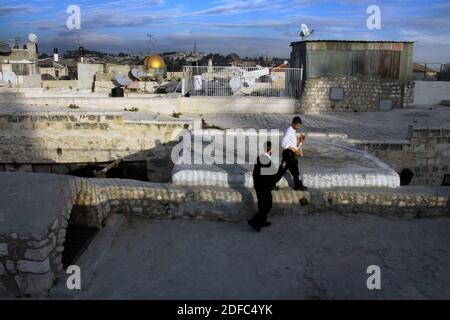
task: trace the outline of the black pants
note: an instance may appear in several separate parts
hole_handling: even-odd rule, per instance
[[[289,170],[293,178],[295,186],[295,188],[303,187],[303,183],[300,181],[299,176],[298,162],[297,158],[295,154],[292,150],[288,149],[287,149],[283,151],[282,156],[283,161],[285,161],[287,165],[286,166],[284,170],[284,174],[289,168]]]
[[[254,217],[251,220],[259,224],[261,224],[267,222],[268,215],[272,208],[272,194],[270,189],[268,188],[262,188],[260,189],[256,189],[256,193],[258,202],[258,211]]]

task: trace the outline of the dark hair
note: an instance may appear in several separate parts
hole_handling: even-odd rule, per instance
[[[267,141],[264,145],[266,151],[267,151],[271,150],[272,146],[272,145],[271,141]]]
[[[300,117],[296,117],[294,118],[292,123],[295,124],[302,124],[302,119]]]

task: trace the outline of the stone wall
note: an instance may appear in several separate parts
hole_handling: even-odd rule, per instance
[[[180,106],[180,112],[185,113],[205,114],[220,113],[238,114],[239,113],[251,113],[258,114],[265,113],[288,114],[294,114],[298,103],[297,99],[283,98],[255,97],[192,97],[184,98],[184,97],[179,100]]]
[[[26,232],[18,234],[14,233],[7,235],[0,235],[0,296],[5,293],[10,293],[26,295],[36,295],[41,293],[43,288],[50,288],[55,280],[58,273],[62,271],[62,253],[64,246],[66,232],[67,222],[70,216],[70,208],[67,208],[55,222],[48,232],[39,234],[30,234]]]
[[[411,170],[414,174],[412,185],[425,185],[438,186],[442,185],[445,175],[450,175],[450,127],[448,128],[416,128],[411,131],[411,138],[409,143],[360,143],[359,145],[385,162],[393,168],[399,173],[405,169]]]
[[[3,183],[2,188],[6,200],[1,201],[1,214],[5,215],[1,218],[0,233],[0,296],[16,297],[21,296],[37,296],[49,289],[53,284],[59,273],[63,270],[62,257],[66,235],[66,230],[71,213],[73,204],[76,200],[76,187],[73,180],[65,177],[57,178],[47,175],[34,175],[33,180],[22,179],[18,176],[3,173],[1,177]],[[45,204],[38,199],[45,197],[47,192],[52,192],[51,204]],[[11,197],[17,192],[22,192],[21,196]],[[3,188],[6,184],[9,188]]]
[[[152,218],[189,218],[234,221],[241,221],[247,219],[255,213],[257,201],[256,194],[253,189],[239,188],[204,187],[200,188],[159,183],[153,183],[130,180],[108,179],[84,179],[76,178],[79,191],[75,206],[86,208],[100,208],[100,212],[95,213],[91,212],[91,219],[99,221],[113,213],[134,215]],[[307,192],[299,192],[288,189],[273,192],[274,214],[311,214],[324,211],[337,211],[343,213],[364,213],[381,215],[444,216],[448,216],[450,212],[450,197],[447,188],[440,189],[425,187],[404,187],[396,189],[384,188],[350,188],[312,189]]]
[[[77,67],[77,71],[78,76],[77,87],[81,89],[92,89],[94,80],[94,77],[97,72],[103,72],[104,70],[104,65],[99,63],[96,64],[92,63],[84,63],[78,62]]]
[[[77,88],[77,80],[63,80],[65,81],[57,80],[44,80],[46,81],[42,81],[42,88],[47,89],[45,90],[53,89],[57,89],[55,88],[61,89],[76,90]]]
[[[249,97],[181,97],[177,94],[157,95],[153,94],[127,93],[125,98],[114,98],[108,97],[110,85],[105,85],[103,92],[98,92],[86,94],[86,89],[79,89],[80,92],[74,90],[57,95],[53,92],[47,91],[40,92],[32,91],[18,95],[14,91],[10,91],[8,96],[4,94],[0,94],[0,102],[6,103],[39,106],[53,106],[62,107],[74,104],[80,107],[93,108],[100,111],[105,109],[121,111],[125,108],[130,108],[137,107],[140,111],[170,115],[173,113],[194,114],[211,114],[215,113],[236,114],[250,113],[256,114],[265,113],[288,114],[293,114],[298,107],[299,101],[296,99],[285,98]],[[151,90],[150,86],[147,89]]]
[[[185,128],[190,129],[190,122],[176,120],[158,121],[126,121],[121,113],[71,112],[62,113],[42,112],[40,113],[26,113],[0,114],[0,164],[8,165],[27,164],[84,163],[108,162],[123,158],[128,161],[146,161],[146,154],[162,151],[165,158],[166,152],[165,144],[176,140],[179,133]]]
[[[355,77],[336,77],[332,78],[328,78],[310,79],[305,81],[304,91],[301,98],[298,111],[308,113],[325,113],[335,111],[362,112],[367,111],[381,111],[384,107],[380,107],[380,100],[390,100],[392,108],[401,108],[409,105],[413,103],[414,93],[414,82],[403,82],[394,80],[366,79],[362,79]],[[330,98],[330,90],[335,87],[344,89],[344,98],[340,101],[332,101]]]
[[[444,100],[450,100],[450,81],[415,81],[416,86],[414,96],[414,104],[419,105],[427,105],[440,104]]]

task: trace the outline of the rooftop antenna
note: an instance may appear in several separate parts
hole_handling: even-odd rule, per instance
[[[81,46],[80,37],[81,29],[80,29],[78,30],[77,31],[77,47],[80,47]]]
[[[152,42],[152,40],[155,44],[157,42],[156,38],[154,38],[151,34],[147,34],[147,36],[149,40],[149,50],[148,54],[150,55],[151,54]]]
[[[266,49],[266,61],[269,61],[269,53],[272,53],[270,50]]]
[[[12,39],[8,39],[8,40],[11,44],[11,48],[15,49],[19,49],[20,47],[19,48],[20,37],[16,36],[16,37]]]
[[[310,30],[306,24],[301,24],[301,29],[300,36],[302,39],[302,41],[309,37],[313,35],[315,30],[314,29]]]

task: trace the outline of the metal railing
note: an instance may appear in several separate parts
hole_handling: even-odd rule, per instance
[[[185,66],[183,69],[182,94],[193,96],[221,96],[225,97],[234,96],[280,97],[284,97],[297,98],[301,96],[302,90],[303,69],[293,68],[242,67],[202,66]]]
[[[442,81],[450,81],[450,63],[423,63],[419,62],[414,64],[414,80]]]

